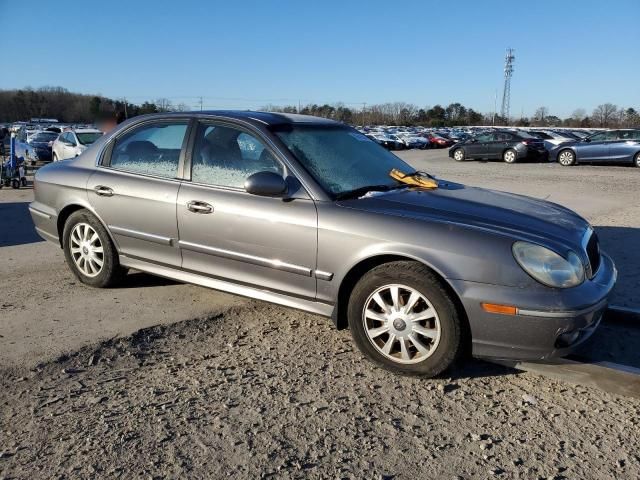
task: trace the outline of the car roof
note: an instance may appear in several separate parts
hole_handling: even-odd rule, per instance
[[[103,132],[97,129],[88,129],[84,128],[86,129],[78,129],[68,130],[77,133],[101,133]]]
[[[187,115],[190,116],[228,118],[255,121],[270,126],[277,125],[292,124],[334,125],[333,126],[345,125],[342,123],[329,119],[306,115],[286,113],[281,113],[257,111],[245,110],[247,111],[233,110],[206,110],[204,111],[197,111],[155,114],[145,115],[146,118],[168,118]]]

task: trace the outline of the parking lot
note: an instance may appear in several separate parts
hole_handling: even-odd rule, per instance
[[[639,478],[640,470],[639,445],[636,434],[640,417],[639,401],[479,362],[466,363],[437,381],[398,377],[370,366],[352,346],[348,331],[336,332],[327,319],[133,272],[123,287],[109,290],[90,289],[76,281],[65,265],[62,251],[40,240],[33,231],[27,208],[34,194],[28,189],[0,191],[0,293],[0,355],[2,399],[0,418],[0,477],[23,477],[31,473],[61,478],[103,476],[120,478],[206,476],[232,472],[251,477],[319,478],[323,477],[358,478],[367,470],[372,478],[448,477],[561,478]],[[639,308],[640,260],[634,249],[640,242],[640,203],[637,168],[608,166],[563,167],[555,163],[454,162],[444,150],[413,150],[396,153],[417,168],[448,180],[547,199],[575,210],[595,225],[604,250],[614,258],[620,273],[612,303]],[[584,350],[583,355],[640,367],[638,329],[606,326]]]

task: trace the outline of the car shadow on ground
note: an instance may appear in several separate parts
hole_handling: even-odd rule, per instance
[[[10,203],[0,203],[0,247],[15,246],[45,241],[36,233],[28,208],[29,202],[12,202]]]
[[[137,288],[166,286],[179,284],[180,282],[142,272],[135,272],[131,272],[125,276],[122,282],[116,286],[111,288],[120,289]]]
[[[640,308],[640,256],[637,249],[640,244],[640,228],[609,226],[596,226],[595,229],[599,237],[602,250],[612,258],[618,270],[618,279],[611,302],[615,304],[633,308]]]

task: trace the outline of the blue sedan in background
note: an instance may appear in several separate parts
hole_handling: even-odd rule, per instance
[[[640,168],[640,129],[620,129],[599,132],[584,139],[561,143],[552,149],[549,156],[550,160],[557,160],[562,166],[570,166],[580,163],[631,163]]]

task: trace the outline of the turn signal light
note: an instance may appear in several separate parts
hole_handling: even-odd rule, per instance
[[[487,303],[481,303],[483,310],[489,313],[495,313],[509,315],[517,315],[517,308],[513,306],[504,305]]]

